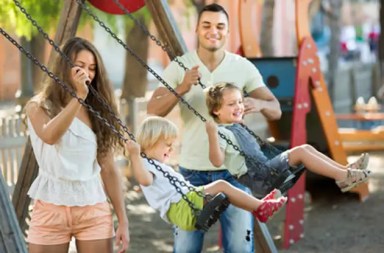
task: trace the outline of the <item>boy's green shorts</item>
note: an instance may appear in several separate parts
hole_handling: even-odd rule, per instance
[[[181,199],[178,203],[172,203],[167,213],[168,220],[173,224],[184,230],[190,231],[192,230],[196,230],[195,225],[197,218],[193,211],[185,200]],[[203,207],[203,197],[199,196],[195,191],[191,191],[186,194],[188,199],[192,202],[197,209],[201,210]],[[203,193],[203,187],[197,187],[196,190]]]

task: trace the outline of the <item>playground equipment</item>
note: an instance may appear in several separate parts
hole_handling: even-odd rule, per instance
[[[290,135],[284,135],[287,131],[279,126],[279,122],[270,124],[271,134],[278,140],[284,139],[284,137],[289,139],[289,146],[292,147],[303,144],[307,142],[307,134],[306,119],[307,115],[311,110],[311,93],[320,123],[330,154],[334,160],[342,164],[347,164],[346,154],[342,144],[342,140],[339,133],[336,119],[324,79],[321,71],[315,43],[310,33],[308,19],[308,11],[311,0],[295,0],[296,16],[296,30],[298,46],[298,57],[272,58],[253,58],[261,54],[258,46],[250,47],[246,45],[257,43],[257,38],[250,36],[249,28],[247,22],[240,22],[241,34],[245,34],[248,36],[242,36],[242,50],[245,56],[249,58],[259,69],[265,80],[268,86],[281,103],[284,117],[290,117]],[[305,176],[302,176],[296,184],[288,193],[288,200],[286,210],[286,217],[283,234],[283,247],[287,248],[292,244],[304,237],[303,225],[304,221],[304,206]],[[365,199],[369,193],[367,184],[363,184],[352,191],[358,193],[361,200]],[[244,5],[240,9],[245,11],[242,15],[247,15],[250,17],[241,17],[244,21],[249,20],[251,15],[248,6],[256,4],[251,1],[241,1]]]
[[[111,3],[111,1],[107,0],[89,0],[90,3],[95,7],[105,12],[112,14],[124,14],[124,11],[115,4]],[[136,1],[128,0],[121,0],[120,3],[131,13],[136,11],[143,7],[145,5],[145,1],[143,0],[134,0]]]
[[[0,235],[0,252],[14,252],[27,253],[26,245],[25,244],[23,235],[20,228],[13,208],[10,201],[8,192],[8,188],[1,173],[0,174]]]
[[[182,196],[194,212],[197,217],[197,222],[196,227],[206,231],[209,227],[215,223],[221,213],[228,207],[229,203],[226,196],[222,193],[215,196],[205,196],[203,193],[197,192],[195,188],[184,183],[172,177],[143,153],[140,155],[164,174],[164,175]],[[23,170],[20,174],[22,177],[18,179],[18,182],[23,181],[22,185],[24,189],[30,187],[31,183],[36,176],[37,169],[36,164],[36,159],[32,158],[31,164],[25,165],[24,163],[25,157],[29,162],[31,157],[30,154],[33,154],[30,141],[28,140],[26,151],[23,158]],[[32,55],[14,40],[10,35],[0,28],[1,34],[5,37],[33,62],[41,68],[41,70],[47,74],[74,97],[77,98],[75,94],[70,92],[66,84],[61,81]],[[185,195],[180,189],[178,185],[187,186],[191,191],[195,191],[205,197],[208,203],[202,210],[197,210],[194,205]],[[14,2],[34,25],[44,36],[58,53],[67,60],[68,60],[70,65],[73,65],[70,59],[64,55],[56,43],[49,38],[48,36],[19,3],[18,0]],[[20,222],[21,227],[24,227],[25,223],[26,206],[29,206],[30,199],[26,196],[26,192],[23,192],[27,205],[23,205],[22,214],[23,212]],[[88,105],[82,100],[78,99],[80,103],[88,109],[92,113],[97,113],[93,108]],[[32,173],[26,178],[24,176],[25,169],[30,165],[31,165]],[[77,3],[90,14],[92,14],[87,7],[79,0]],[[123,140],[128,140],[115,129],[111,129],[115,133]],[[125,126],[122,126],[132,140],[135,140],[134,136],[130,134]],[[69,11],[67,10],[63,11],[64,17],[68,17]],[[132,54],[137,57],[126,45],[124,47]],[[150,70],[150,69],[141,59],[141,63]],[[114,127],[106,122],[107,127],[113,128]],[[95,20],[99,22],[96,16],[91,15]],[[99,97],[105,106],[109,106]],[[123,123],[115,116],[119,124]],[[99,114],[95,115],[99,118]],[[27,179],[25,184],[24,179]],[[17,206],[18,202],[14,204]],[[93,92],[91,88],[89,89]]]
[[[301,43],[299,55],[297,62],[303,63],[304,67],[299,64],[297,68],[296,81],[296,85],[292,99],[292,110],[294,118],[294,122],[298,123],[292,131],[292,140],[297,142],[291,142],[291,146],[305,143],[305,134],[302,133],[298,134],[298,132],[305,131],[304,123],[305,115],[310,109],[308,92],[309,80],[311,80],[319,93],[326,88],[322,79],[320,80],[318,64],[317,58],[313,59],[308,57],[316,57],[314,48],[315,48],[313,41],[310,38],[305,40],[299,40]],[[66,4],[70,6],[62,12],[62,18],[59,23],[59,27],[66,27],[66,28],[57,33],[55,41],[58,43],[74,35],[77,26],[79,10],[78,4],[67,1]],[[287,214],[294,211],[288,208],[290,204],[298,210],[298,214],[291,219],[293,223],[289,223],[288,230],[294,230],[294,235],[298,234],[299,236],[290,238],[289,242],[298,240],[301,234],[303,218],[300,215],[300,209],[302,215],[303,203],[303,195],[304,189],[300,189],[291,195],[287,208]],[[159,15],[160,11],[165,9],[159,8],[163,3],[156,3],[156,1],[147,1],[148,6],[151,4],[158,7],[151,11],[162,21],[170,21],[162,14]],[[318,97],[316,101],[317,106],[322,103],[331,108],[328,96],[323,94],[318,95],[315,91],[311,91],[315,97],[316,93]],[[168,38],[176,38],[174,29],[171,34],[165,28]],[[32,150],[30,144],[27,144],[26,149],[26,154],[30,154],[31,150]],[[327,122],[326,118],[330,115],[323,115],[321,118],[323,123]],[[327,140],[332,137],[335,137],[333,132],[329,131]],[[341,154],[338,160],[334,157],[339,163],[344,158],[346,163],[345,153],[343,158]],[[318,73],[310,74],[313,72],[312,63]],[[23,160],[24,165],[24,159],[30,159],[29,156],[24,155]],[[296,5],[302,5],[304,0],[299,4],[299,0]],[[29,188],[29,185],[24,184],[23,187]],[[24,215],[27,210],[24,204]],[[171,43],[172,47],[175,47],[179,46]],[[304,182],[301,179],[302,183],[297,183],[304,186]],[[339,148],[334,147],[336,153]],[[295,207],[293,203],[300,203]],[[298,229],[296,229],[296,224],[297,220],[299,224],[297,225]],[[26,197],[26,191],[24,195],[19,197]],[[330,146],[337,146],[339,145],[333,144]],[[164,15],[169,15],[166,11]],[[328,121],[332,124],[332,119]],[[34,176],[28,176],[29,179]],[[172,27],[166,25],[164,27]],[[293,137],[297,137],[295,141]],[[23,166],[26,168],[28,164]],[[332,125],[330,130],[333,130]],[[26,175],[23,173],[22,177]],[[29,203],[29,198],[27,202]]]
[[[212,225],[216,222],[222,212],[228,207],[229,203],[227,198],[224,194],[220,193],[215,196],[208,195],[196,190],[196,188],[185,183],[170,175],[144,153],[142,151],[141,156],[145,159],[158,170],[169,180],[169,182],[188,204],[197,218],[196,228],[206,231]],[[8,34],[0,28],[1,33],[5,37],[33,62],[44,72],[66,91],[72,96],[91,113],[95,115],[100,120],[114,133],[123,141],[129,140],[123,136],[116,128],[100,116],[100,114],[84,101],[78,98],[70,89],[66,84],[51,72],[42,64],[20,45]],[[68,66],[74,66],[74,65],[70,58],[62,52],[58,45],[53,41],[49,37],[19,3],[19,2],[15,0],[15,3],[26,16],[53,47],[67,62]],[[204,197],[207,203],[201,210],[197,209],[194,203],[190,201],[180,188],[180,186],[186,187],[191,191],[196,192],[199,196]],[[119,125],[120,124],[125,133],[129,135],[130,139],[135,140],[135,137],[130,133],[128,129],[114,113],[100,95],[90,86],[90,90],[98,101],[103,104]],[[85,5],[81,1],[77,1],[79,5],[109,33],[115,38],[117,38],[115,34],[101,22],[97,16]],[[155,73],[152,69],[120,40],[119,42],[145,67]],[[182,101],[186,103],[182,97],[175,92],[173,93]],[[119,3],[124,12],[128,13],[124,6]],[[157,74],[160,81],[166,84]]]
[[[356,102],[355,107],[355,113],[337,114],[336,117],[340,124],[347,123],[338,130],[343,143],[344,150],[347,152],[375,151],[384,150],[384,113],[380,111],[381,105],[377,103],[376,97],[371,97],[365,104],[363,97],[359,97]]]

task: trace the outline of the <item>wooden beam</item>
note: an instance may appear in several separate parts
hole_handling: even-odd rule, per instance
[[[25,231],[27,226],[25,220],[28,214],[28,207],[30,203],[30,199],[27,194],[31,184],[36,177],[38,172],[38,167],[29,138],[28,138],[23,157],[18,179],[12,199],[13,204],[15,208],[18,221],[22,230]],[[77,29],[81,12],[81,6],[77,5],[76,0],[65,1],[61,14],[55,38],[54,40],[56,44],[61,45],[62,43],[70,38],[75,36]],[[54,60],[56,52],[52,49],[47,66],[51,66]]]
[[[346,152],[353,153],[369,152],[376,151],[380,151],[384,150],[384,143],[358,143],[344,142],[343,145],[343,147]]]
[[[187,52],[187,48],[185,44],[181,34],[170,10],[166,0],[146,0],[146,5],[152,16],[155,25],[163,42],[167,45],[168,49],[168,56],[172,61],[176,56],[180,56],[186,52]]]
[[[264,253],[277,253],[278,251],[272,238],[269,232],[267,225],[264,223],[259,222],[256,218],[254,223],[254,242],[256,250],[255,252]]]
[[[74,0],[64,1],[63,8],[61,13],[54,40],[56,44],[60,45],[64,42],[70,38],[75,36],[79,22],[81,13],[81,6]],[[55,50],[52,48],[47,67],[48,66],[51,66],[55,57],[56,53],[51,53]]]
[[[19,171],[18,179],[12,197],[12,201],[16,212],[16,216],[20,227],[23,232],[27,229],[26,217],[27,218],[29,212],[28,208],[31,200],[27,193],[33,181],[36,177],[38,173],[38,166],[31,144],[30,138],[28,138],[24,153]]]
[[[371,142],[380,142],[384,143],[384,131],[366,130],[350,128],[341,128],[338,130],[341,140],[344,142],[352,141]]]
[[[1,172],[0,174],[0,252],[5,253],[12,253],[14,252],[27,253],[26,244],[25,246],[24,237],[21,231],[18,223],[16,217],[13,207],[9,198],[8,188],[7,187],[4,179]]]

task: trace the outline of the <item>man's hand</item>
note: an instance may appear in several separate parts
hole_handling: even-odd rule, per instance
[[[263,109],[262,104],[263,101],[261,100],[248,97],[246,97],[243,102],[244,104],[244,114],[255,113],[255,112],[259,112]]]
[[[180,86],[183,88],[182,92],[181,96],[182,95],[190,91],[190,90],[193,85],[197,85],[201,76],[201,75],[198,70],[199,66],[195,66],[185,72],[184,78]]]

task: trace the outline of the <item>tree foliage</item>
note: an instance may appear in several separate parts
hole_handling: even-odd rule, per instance
[[[1,0],[0,9],[0,26],[7,31],[12,31],[19,37],[24,37],[29,40],[38,33],[38,31],[16,5],[15,2],[19,2],[21,6],[25,9],[43,30],[49,34],[56,29],[63,6],[63,1],[41,0]],[[110,27],[114,32],[118,32],[118,26],[119,22],[124,22],[126,27],[132,28],[133,22],[127,17],[123,15],[113,15],[105,13],[95,8],[91,4],[87,3],[85,4],[90,7],[91,11]],[[94,23],[93,19],[83,11],[79,25],[80,27],[88,23]],[[149,14],[145,7],[133,14],[135,15],[145,16],[147,21],[150,19]],[[115,4],[112,1],[111,4]]]
[[[11,31],[15,33],[18,37],[24,37],[29,40],[36,34],[38,33],[38,31],[20,10],[16,5],[13,0],[1,0],[0,11],[0,26],[7,31]],[[63,1],[41,0],[25,0],[23,1],[18,1],[20,4],[44,30],[49,32],[56,28],[59,17],[60,10],[61,10]]]

